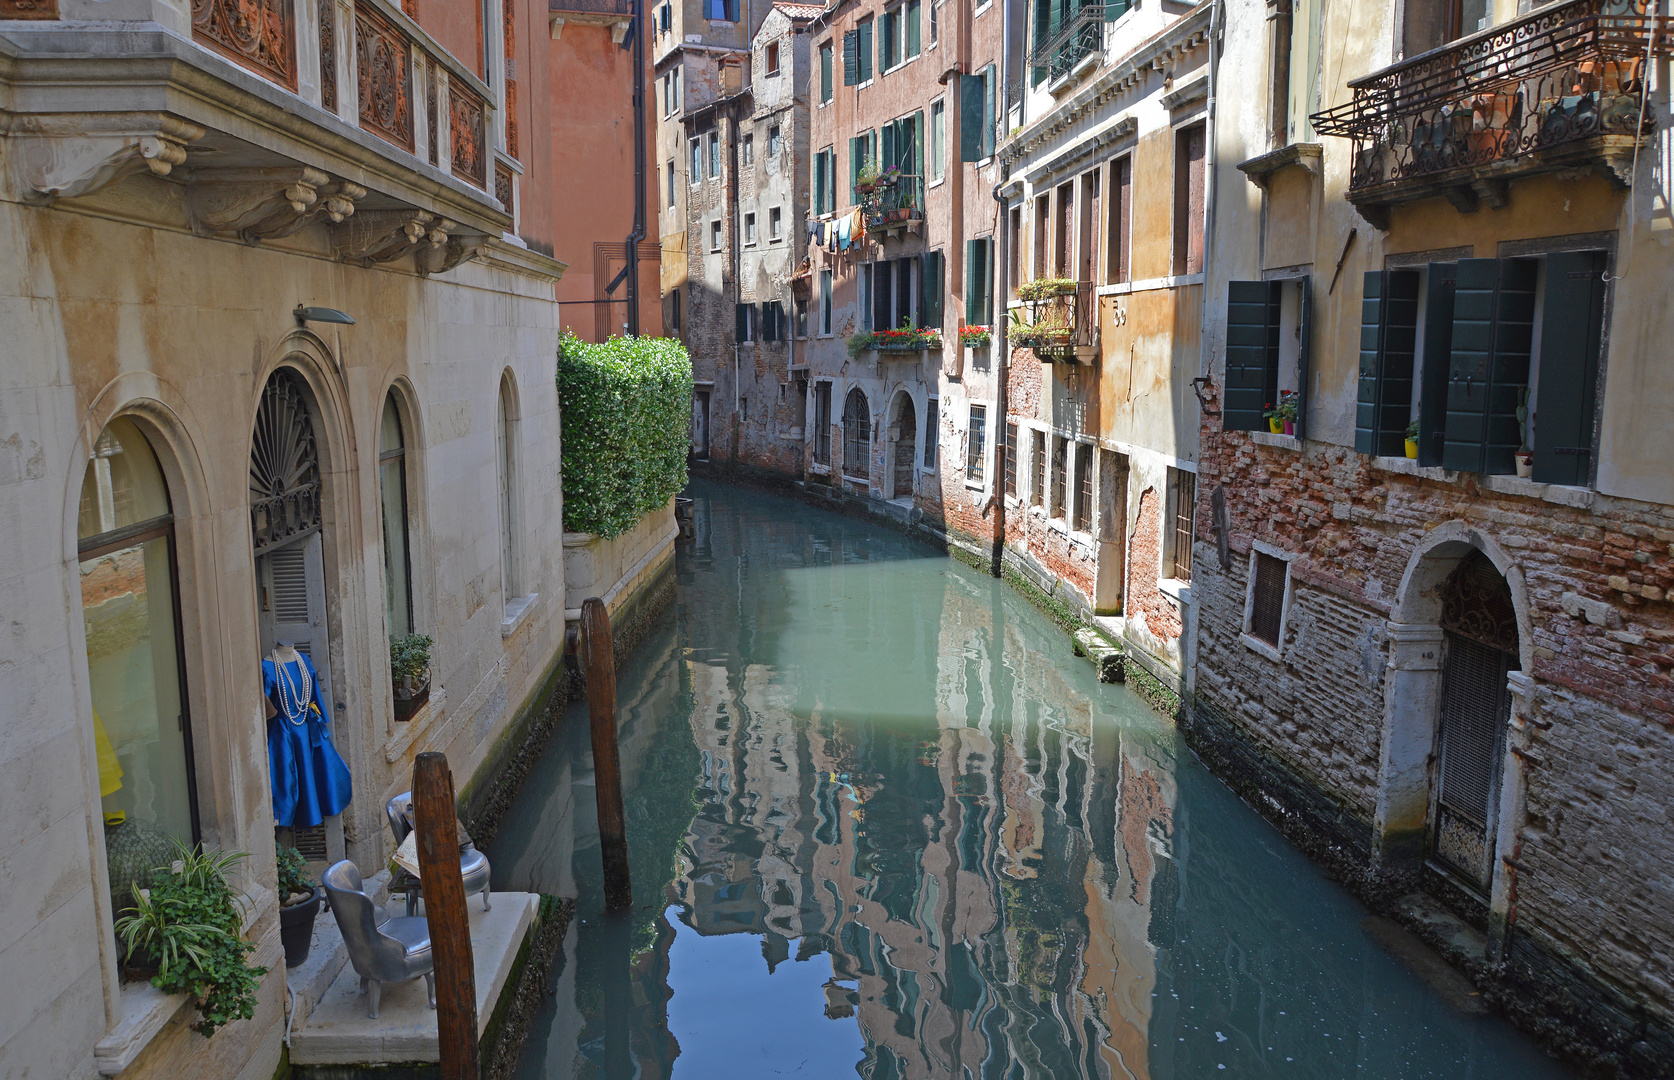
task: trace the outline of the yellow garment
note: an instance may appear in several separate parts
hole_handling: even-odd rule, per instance
[[[109,796],[121,788],[124,773],[117,755],[109,739],[105,728],[96,710],[93,714],[94,721],[101,797]]]

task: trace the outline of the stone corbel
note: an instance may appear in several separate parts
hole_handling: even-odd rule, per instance
[[[610,23],[610,32],[612,43],[616,45],[622,44],[631,25],[631,20],[623,19]]]
[[[426,247],[436,246],[440,241],[429,238],[432,233],[440,231],[444,240],[446,233],[435,216],[421,209],[361,211],[332,229],[333,253],[337,259],[367,266],[390,261],[417,251],[420,240],[427,241]]]
[[[191,227],[199,236],[234,235],[249,243],[291,235],[319,218],[338,225],[353,214],[355,201],[365,196],[365,189],[347,181],[333,181],[327,174],[305,166],[283,168],[206,170],[193,173],[186,199]]]
[[[464,233],[447,237],[443,243],[426,247],[419,251],[415,260],[420,272],[426,275],[444,273],[484,253],[489,237],[480,233]]]
[[[166,115],[93,117],[69,114],[49,120],[36,117],[19,118],[10,128],[15,149],[11,156],[13,189],[23,201],[41,206],[59,198],[87,195],[123,178],[143,172],[163,178],[186,160],[186,145],[205,136],[205,128]]]

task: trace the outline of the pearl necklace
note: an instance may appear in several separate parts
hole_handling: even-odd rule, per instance
[[[313,692],[312,681],[306,666],[294,648],[288,651],[295,660],[301,684],[300,689],[292,680],[287,670],[289,660],[281,658],[280,650],[276,649],[270,657],[275,666],[281,708],[287,721],[294,726],[301,726],[305,723]]]

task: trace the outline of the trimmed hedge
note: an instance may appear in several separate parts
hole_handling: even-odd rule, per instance
[[[663,506],[686,485],[693,375],[685,345],[676,339],[615,337],[602,344],[587,343],[566,332],[560,347],[557,377],[561,414],[561,455],[564,529],[613,537],[629,530],[647,515]]]

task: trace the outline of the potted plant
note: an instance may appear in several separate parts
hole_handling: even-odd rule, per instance
[[[1414,418],[1406,428],[1405,437],[1405,456],[1409,459],[1417,460],[1418,454],[1419,420]]]
[[[1284,430],[1284,423],[1278,414],[1276,407],[1271,403],[1264,403],[1263,418],[1267,420],[1270,434],[1282,434]]]
[[[115,922],[115,930],[123,949],[125,970],[134,975],[149,975],[152,985],[166,993],[189,993],[199,1013],[194,1029],[206,1038],[228,1023],[255,1015],[257,985],[267,968],[247,966],[245,959],[256,946],[242,939],[242,921],[225,874],[247,855],[242,852],[211,853],[175,841],[173,865],[155,869],[151,887],[134,892],[135,905],[124,910]]]
[[[960,327],[959,332],[962,345],[974,348],[984,348],[990,345],[992,338],[992,328],[988,326],[967,324]]]
[[[305,859],[295,847],[278,846],[276,850],[278,874],[278,894],[280,898],[280,931],[287,969],[304,964],[310,952],[312,930],[324,895],[322,889],[308,878]]]
[[[1515,463],[1516,475],[1521,478],[1528,478],[1532,476],[1533,454],[1528,442],[1528,420],[1529,416],[1528,403],[1530,392],[1529,387],[1525,386],[1520,389],[1519,402],[1516,414],[1520,427],[1520,445],[1515,454]]]
[[[1274,413],[1282,423],[1282,433],[1288,436],[1295,436],[1295,425],[1299,412],[1299,391],[1282,391],[1279,405],[1274,409]]]
[[[854,189],[858,194],[869,194],[875,189],[879,175],[879,169],[874,159],[868,159],[861,166],[857,173]]]
[[[1054,297],[1074,294],[1077,288],[1077,283],[1074,279],[1064,278],[1041,278],[1020,284],[1017,290],[1018,299],[1028,302],[1036,302]]]
[[[417,633],[398,637],[392,637],[390,641],[391,671],[395,694],[397,720],[407,720],[428,700],[430,660],[433,638]]]

